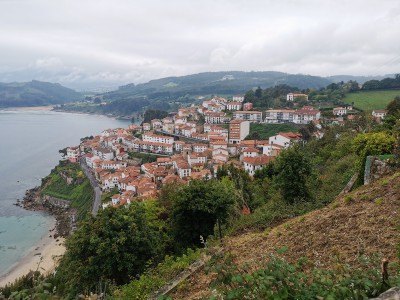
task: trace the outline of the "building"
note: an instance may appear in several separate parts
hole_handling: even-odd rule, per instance
[[[209,124],[220,124],[225,123],[229,120],[224,112],[206,112],[205,115],[205,122]]]
[[[233,119],[236,120],[243,120],[252,122],[256,122],[258,123],[262,121],[262,112],[256,111],[237,111],[233,113]]]
[[[265,166],[275,158],[270,156],[260,155],[262,156],[248,157],[243,158],[242,163],[246,172],[250,174],[252,176],[254,176],[255,172]]]
[[[232,101],[237,102],[239,102],[243,103],[245,98],[244,95],[236,95],[232,97]]]
[[[239,111],[242,107],[242,102],[229,102],[227,103],[226,104],[226,109],[230,111]]]
[[[249,134],[250,128],[250,123],[249,121],[239,120],[233,120],[230,122],[229,129],[229,143],[232,144],[239,144],[241,140],[242,140]]]
[[[347,114],[347,108],[345,107],[335,107],[337,108],[333,108],[333,115],[336,116],[342,116]]]
[[[153,142],[157,143],[170,144],[172,145],[174,141],[174,138],[172,137],[165,136],[161,135],[157,135],[151,132],[147,133],[144,133],[142,136],[143,141],[148,142]]]
[[[387,110],[373,110],[372,112],[372,116],[374,116],[374,117],[383,119],[387,114]]]
[[[308,95],[300,93],[288,93],[287,96],[287,101],[293,101],[297,98],[302,98],[308,101]]]
[[[67,148],[67,152],[66,159],[73,163],[78,162],[79,157],[80,153],[79,145],[74,147],[69,147]]]
[[[283,146],[281,147],[287,148],[292,144],[301,140],[301,134],[297,133],[289,132],[285,132],[287,133],[278,133],[277,135],[269,137],[269,144],[273,144]]]
[[[306,124],[310,122],[319,120],[321,115],[320,111],[315,109],[311,106],[305,106],[299,110],[267,110],[265,114],[265,122],[274,124],[285,123]]]
[[[286,123],[293,122],[293,116],[295,112],[295,110],[268,110],[266,111],[265,122],[268,123]]]
[[[249,111],[253,109],[253,103],[249,102],[245,103],[243,105],[243,110],[245,111]]]

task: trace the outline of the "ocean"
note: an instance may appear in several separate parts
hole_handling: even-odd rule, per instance
[[[54,219],[44,213],[28,211],[14,205],[18,199],[22,199],[26,190],[34,187],[40,184],[42,178],[49,174],[50,170],[56,165],[61,157],[58,150],[70,146],[78,145],[81,137],[100,134],[102,130],[109,128],[126,127],[130,124],[127,120],[117,120],[103,116],[75,114],[47,111],[15,110],[0,110],[0,276],[6,273],[33,247],[45,236],[54,225]]]

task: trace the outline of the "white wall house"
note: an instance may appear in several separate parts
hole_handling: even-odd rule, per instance
[[[269,139],[269,144],[272,144],[279,145],[285,148],[288,148],[292,143],[297,142],[300,140],[300,135],[296,133],[289,132],[287,133],[280,133],[274,136],[271,136]]]

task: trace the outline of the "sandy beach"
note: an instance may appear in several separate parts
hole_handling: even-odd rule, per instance
[[[18,278],[29,273],[30,270],[34,271],[39,270],[43,274],[48,274],[54,271],[60,257],[64,254],[65,250],[64,243],[64,239],[62,238],[55,239],[51,237],[47,236],[42,238],[38,244],[31,249],[30,249],[28,254],[24,257],[6,274],[0,277],[0,287],[4,287],[7,283],[14,282]]]
[[[9,110],[22,111],[49,111],[53,110],[54,106],[50,105],[51,106],[46,106],[28,107],[19,107],[9,108]]]

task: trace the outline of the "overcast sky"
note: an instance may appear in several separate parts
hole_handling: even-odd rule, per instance
[[[380,75],[400,72],[400,0],[246,0],[34,0],[0,0],[0,81],[25,81],[33,79],[57,82],[74,87],[85,85],[115,85],[132,82],[137,83],[168,76],[176,76],[208,71],[228,71],[232,70],[255,71],[266,71],[270,70],[326,76],[340,74],[363,75]]]

